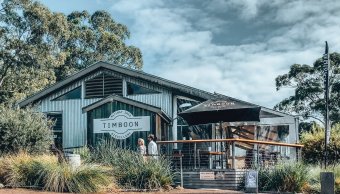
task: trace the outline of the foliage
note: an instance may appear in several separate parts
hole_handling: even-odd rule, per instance
[[[75,154],[79,154],[81,159],[86,163],[90,163],[91,161],[91,157],[92,157],[90,148],[86,146],[83,146],[85,147],[75,148],[73,149],[73,153]]]
[[[34,156],[23,153],[17,155],[7,156],[4,158],[0,159],[0,181],[8,186],[15,187],[24,187],[31,186],[41,188],[45,190],[59,192],[74,192],[79,193],[100,191],[103,187],[108,186],[111,181],[106,169],[99,166],[88,165],[84,165],[78,168],[73,169],[70,165],[64,162],[59,163],[55,156],[47,155]]]
[[[317,122],[313,121],[310,122],[299,122],[299,129],[298,127],[299,131],[299,135],[301,135],[301,133],[306,132],[312,131],[313,127],[317,125],[318,127],[319,125]]]
[[[0,102],[13,101],[21,99],[42,89],[58,80],[62,79],[78,70],[82,69],[99,60],[106,61],[138,69],[142,68],[142,56],[140,50],[135,47],[126,45],[124,42],[130,35],[127,27],[114,21],[110,14],[104,11],[97,11],[91,14],[85,11],[80,12],[76,11],[66,15],[59,13],[52,12],[46,7],[37,1],[29,0],[3,0],[0,5]]]
[[[21,150],[24,150],[30,153],[39,153],[47,151],[52,142],[51,138],[52,136],[51,131],[51,127],[53,123],[47,121],[44,115],[41,113],[34,112],[34,110],[29,108],[24,109],[20,109],[10,108],[0,104],[0,152],[5,153],[15,153]]]
[[[301,163],[296,163],[290,162],[292,163],[282,163],[277,165],[272,168],[263,168],[259,169],[259,190],[264,191],[268,191],[289,192],[301,192],[307,187],[309,178],[308,175],[308,170],[309,170],[307,166]]]
[[[170,163],[164,158],[154,159],[151,158],[145,159],[139,154],[130,150],[120,149],[122,148],[117,147],[115,143],[109,142],[102,142],[97,146],[93,152],[92,158],[94,162],[101,163],[113,167],[113,174],[115,178],[120,186],[125,188],[142,189],[157,189],[171,184],[173,175],[170,167]]]
[[[301,142],[304,146],[302,152],[303,160],[307,163],[313,164],[317,164],[323,161],[324,155],[325,137],[325,133],[324,128],[319,127],[318,125],[314,125],[312,130],[311,131],[303,132],[301,135]],[[328,159],[328,163],[336,163],[340,162],[339,154],[340,152],[340,125],[338,124],[334,126],[333,125],[331,132],[330,142],[328,146],[327,147]]]
[[[276,78],[276,88],[279,90],[285,87],[295,88],[295,94],[285,99],[275,106],[275,109],[291,113],[296,113],[303,116],[305,118],[314,118],[322,122],[324,121],[325,109],[323,74],[323,62],[321,58],[314,62],[313,66],[296,64],[291,66],[289,72]],[[332,53],[330,56],[331,63],[330,78],[330,120],[336,123],[340,122],[340,53]]]
[[[320,173],[323,172],[333,172],[335,177],[335,193],[340,194],[340,164],[336,164],[333,166],[328,166],[327,169],[322,168],[319,166],[311,166],[309,173],[310,174],[309,185],[308,190],[305,191],[308,193],[321,193],[321,186]]]

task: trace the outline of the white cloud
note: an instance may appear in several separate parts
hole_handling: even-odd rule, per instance
[[[214,91],[262,105],[271,107],[277,103],[292,92],[288,90],[277,92],[275,88],[275,77],[288,71],[290,65],[297,63],[311,64],[314,60],[322,55],[325,39],[330,41],[331,50],[340,51],[340,12],[336,12],[340,7],[340,3],[334,2],[332,4],[321,1],[314,1],[308,2],[302,1],[281,1],[239,0],[225,1],[215,0],[207,5],[207,13],[202,13],[191,7],[167,7],[167,4],[160,0],[151,1],[135,1],[121,0],[113,4],[112,9],[114,14],[118,13],[127,18],[132,19],[132,24],[128,27],[132,32],[131,43],[142,49],[145,61],[144,71],[172,80],[212,92]],[[236,18],[241,18],[245,20],[255,20],[260,18],[265,22],[269,21],[278,25],[276,29],[267,33],[267,38],[262,42],[251,41],[247,44],[233,45],[216,45],[212,40],[215,32],[220,30],[221,25],[227,24]],[[227,10],[236,10],[236,17],[222,19],[214,14],[225,12]],[[249,32],[249,41],[253,32]],[[272,10],[266,14],[265,10]],[[199,24],[201,29],[194,25]],[[193,18],[198,18],[194,22]]]

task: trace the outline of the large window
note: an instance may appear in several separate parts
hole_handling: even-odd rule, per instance
[[[113,94],[122,95],[122,79],[114,77],[115,76],[109,75],[104,73],[97,76],[85,82],[85,98],[101,98],[106,97]]]
[[[160,93],[160,92],[138,85],[127,82],[127,95],[145,94],[151,94]]]
[[[47,113],[47,117],[53,121],[54,121],[54,125],[52,129],[54,142],[55,146],[59,149],[63,148],[62,147],[62,143],[63,141],[62,136],[63,138],[62,129],[62,114],[60,113]]]
[[[81,99],[81,87],[78,87],[74,89],[52,100],[61,100],[76,99]]]

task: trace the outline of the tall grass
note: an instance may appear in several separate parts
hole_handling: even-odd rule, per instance
[[[310,175],[308,193],[320,193],[321,191],[321,186],[320,173],[323,172],[333,172],[335,177],[335,193],[340,194],[340,164],[336,164],[332,166],[328,166],[328,168],[326,169],[320,167],[315,165],[310,168],[311,169],[309,173],[310,173]]]
[[[308,187],[309,174],[309,170],[307,166],[301,163],[285,162],[287,163],[282,163],[275,166],[272,169],[268,168],[259,170],[259,189],[262,191],[266,191],[289,192],[301,192]]]
[[[1,181],[8,186],[15,187],[35,187],[42,188],[45,190],[57,192],[74,192],[78,193],[91,192],[97,192],[111,183],[112,179],[108,174],[108,170],[100,166],[84,165],[78,168],[72,168],[69,164],[62,162],[60,164],[55,156],[47,155],[34,156],[23,153],[17,155],[7,156],[1,159],[0,160],[0,173]]]
[[[120,186],[127,189],[159,189],[162,187],[172,184],[173,174],[171,170],[169,161],[164,158],[154,159],[151,158],[147,159],[144,158],[139,154],[133,151],[119,148],[114,142],[102,142],[93,150],[92,155],[92,161],[98,163],[104,164],[112,167],[113,169],[112,173],[115,178]]]

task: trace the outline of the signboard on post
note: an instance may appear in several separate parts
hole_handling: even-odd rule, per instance
[[[325,52],[323,56],[324,70],[323,69],[324,77],[324,88],[325,108],[326,112],[325,119],[325,144],[328,145],[329,143],[330,136],[329,115],[329,72],[330,66],[329,51],[328,44],[326,40]]]
[[[327,145],[329,144],[330,138],[330,131],[329,112],[329,75],[330,63],[329,50],[327,41],[326,40],[325,51],[325,52],[323,56],[323,61],[324,65],[323,69],[324,83],[324,87],[325,111],[325,139],[324,158],[324,166],[326,169],[327,165]]]
[[[251,170],[247,172],[245,176],[245,190],[246,192],[257,193],[258,191],[258,172],[259,171]]]
[[[118,139],[125,139],[132,135],[133,132],[138,131],[150,131],[150,117],[148,116],[143,116],[135,117],[129,112],[125,110],[118,110],[111,114],[109,118],[103,119],[94,119],[93,124],[93,132],[96,133],[109,133],[113,138]]]

